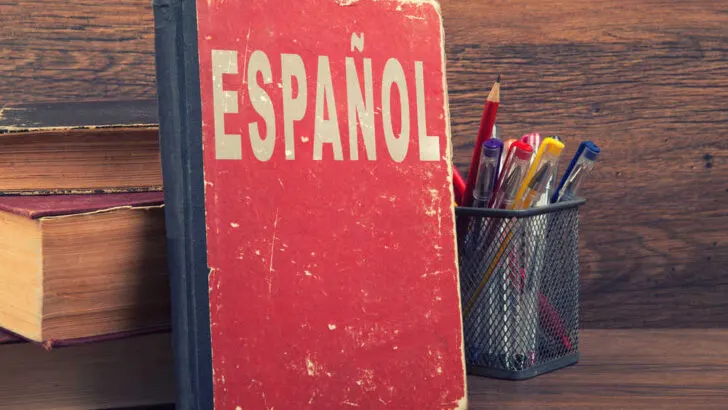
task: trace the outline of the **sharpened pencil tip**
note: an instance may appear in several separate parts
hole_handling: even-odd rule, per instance
[[[492,88],[486,100],[486,101],[495,102],[497,103],[500,102],[500,73],[497,80],[494,84]]]
[[[496,83],[500,83],[501,79],[501,74],[499,73],[497,77]]]

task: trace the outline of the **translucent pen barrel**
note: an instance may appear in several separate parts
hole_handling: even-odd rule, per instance
[[[540,199],[537,198],[535,205],[538,206],[543,206],[548,205],[549,202],[557,188],[559,183],[558,173],[559,171],[559,165],[558,160],[556,164],[552,169],[552,173],[547,184],[545,194],[540,197]],[[558,141],[564,143],[561,137],[554,135],[555,136],[548,137]]]
[[[553,170],[558,166],[559,155],[549,152],[544,152],[535,173],[529,182],[527,187],[524,193],[513,206],[513,209],[526,209],[531,207],[534,202],[544,194],[548,183],[553,174]]]
[[[599,153],[590,149],[585,149],[578,159],[560,190],[557,202],[567,201],[575,199],[578,195],[583,182],[593,170],[597,160]]]
[[[503,143],[498,140],[491,139],[484,143],[481,153],[481,157],[475,186],[473,192],[473,207],[487,207],[495,190],[498,176],[500,159]]]
[[[506,165],[506,159],[513,143],[517,141],[516,139],[511,138],[504,141],[503,142],[503,146],[500,163],[499,171],[499,175],[502,174],[504,166]]]
[[[509,209],[514,202],[520,185],[526,175],[530,165],[531,151],[526,154],[519,153],[517,149],[515,154],[510,159],[507,169],[504,170],[504,173],[493,203],[492,208],[499,209]]]

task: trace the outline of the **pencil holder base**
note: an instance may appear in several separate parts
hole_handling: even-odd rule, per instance
[[[533,378],[537,376],[571,366],[579,362],[580,353],[575,353],[547,363],[519,371],[509,371],[496,368],[485,367],[476,365],[466,365],[467,374],[473,375],[499,379],[508,380],[525,380]]]

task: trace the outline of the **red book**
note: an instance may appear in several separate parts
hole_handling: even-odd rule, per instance
[[[326,409],[330,408],[447,410],[467,408],[454,223],[451,150],[442,25],[439,7],[434,1],[306,0],[295,2],[277,0],[201,1],[184,10],[182,39],[168,9],[157,8],[159,82],[163,106],[185,106],[184,114],[161,117],[163,163],[169,217],[168,231],[174,245],[175,309],[181,316],[177,339],[180,364],[190,369],[179,377],[183,386],[192,385],[179,400],[210,409]],[[184,48],[185,56],[175,55],[192,32],[197,38],[197,49]],[[185,90],[170,73],[185,69]],[[199,72],[174,63],[199,60]]]

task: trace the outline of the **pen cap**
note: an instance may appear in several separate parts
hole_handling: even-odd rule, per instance
[[[560,155],[563,150],[565,146],[562,142],[552,138],[546,138],[542,144],[542,155],[550,157],[556,157]]]
[[[511,147],[513,151],[515,158],[523,160],[529,160],[532,159],[533,149],[531,145],[522,141],[515,141]]]
[[[592,161],[596,161],[600,153],[600,149],[597,145],[590,141],[586,141],[584,144],[584,148],[583,155],[585,159]]]
[[[521,141],[530,145],[534,150],[538,150],[540,146],[541,142],[542,139],[540,134],[533,132],[535,133],[526,134],[522,136]]]
[[[551,138],[555,140],[563,143],[563,139],[560,136],[556,135],[552,135],[554,136],[550,136],[547,138]]]
[[[503,147],[503,143],[499,140],[495,139],[490,139],[483,144],[483,156],[487,158],[499,158]]]

